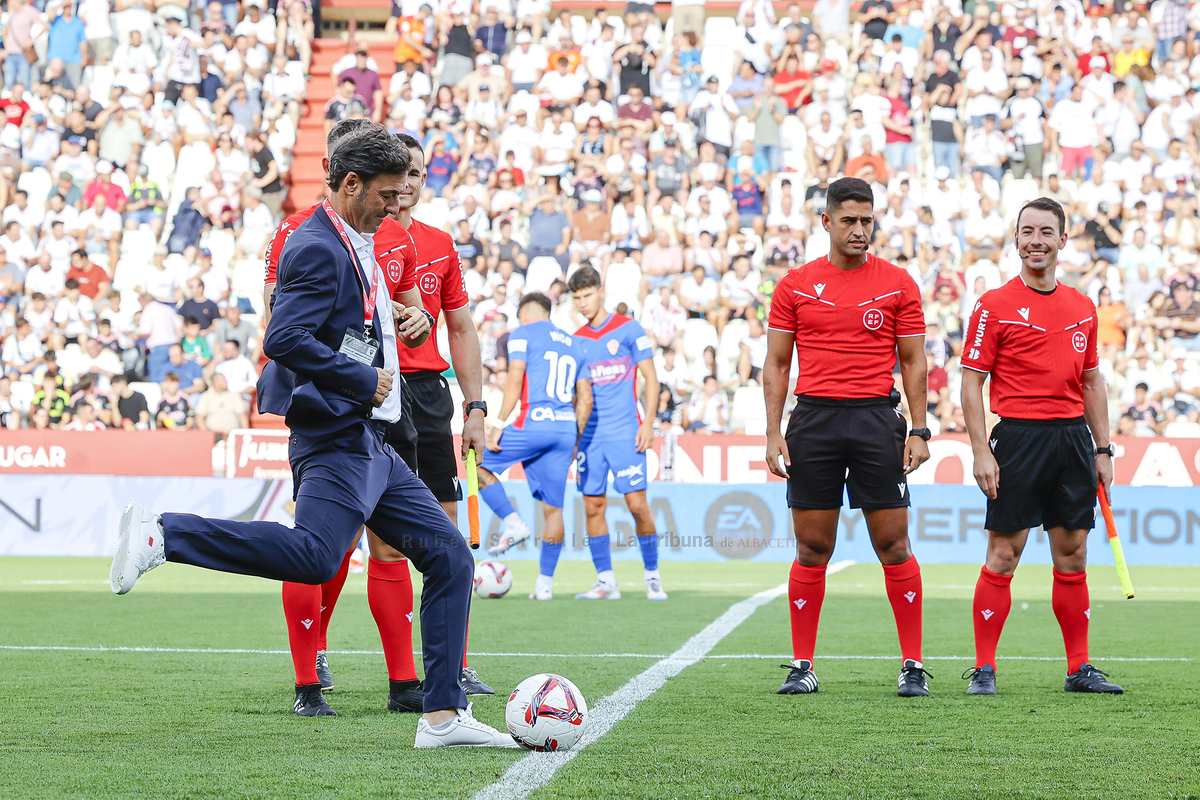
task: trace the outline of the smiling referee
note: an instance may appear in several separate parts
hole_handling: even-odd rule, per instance
[[[1087,535],[1093,527],[1098,481],[1110,488],[1113,474],[1106,389],[1098,370],[1097,311],[1090,299],[1056,281],[1057,254],[1066,244],[1065,213],[1056,201],[1043,197],[1024,204],[1017,218],[1016,246],[1023,265],[1019,276],[998,289],[985,293],[975,305],[963,344],[962,406],[974,454],[974,476],[988,498],[985,526],[989,539],[986,561],[976,587],[973,609],[977,667],[968,671],[968,694],[996,694],[996,648],[1011,605],[1010,584],[1031,528],[1040,525],[1047,531],[1053,564],[1052,607],[1062,631],[1068,660],[1066,692],[1121,693],[1123,688],[1106,680],[1105,674],[1088,663],[1088,629],[1091,611],[1085,570]],[[982,388],[990,373],[991,410],[1002,418],[987,436]]]
[[[834,549],[843,493],[847,489],[851,506],[863,510],[871,540],[883,566],[886,588],[898,629],[902,659],[897,694],[907,697],[928,695],[926,675],[921,662],[922,594],[920,567],[912,555],[907,534],[909,497],[906,476],[929,458],[925,424],[927,381],[922,304],[918,287],[906,271],[867,253],[874,227],[872,189],[862,179],[844,178],[829,186],[821,223],[830,236],[830,254],[790,271],[774,290],[768,324],[768,353],[762,372],[768,422],[767,463],[772,473],[788,479],[788,497],[797,543],[797,558],[790,569],[789,596],[794,661],[778,694],[807,694],[819,689],[813,665],[817,629],[825,590],[826,568]],[[794,349],[800,372],[794,390],[798,400],[784,436],[780,430]],[[898,351],[902,383],[915,428],[908,432],[892,377]]]

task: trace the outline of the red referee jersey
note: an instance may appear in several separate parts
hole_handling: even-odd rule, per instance
[[[1060,284],[1049,294],[1030,289],[1019,275],[1000,288],[985,293],[977,302],[971,316],[963,343],[962,366],[979,372],[991,374],[991,410],[1002,417],[1026,419],[1069,419],[1084,416],[1082,373],[1098,367],[1097,314],[1094,303],[1074,289]]]
[[[920,292],[907,271],[869,254],[863,267],[848,271],[836,268],[824,257],[787,272],[774,289],[768,323],[770,329],[794,334],[799,371],[794,393],[840,399],[858,399],[888,396],[894,385],[893,376],[898,338],[924,336],[925,327]]]
[[[416,250],[416,280],[425,309],[433,315],[435,324],[443,311],[453,311],[466,307],[468,303],[460,260],[451,235],[413,219],[408,230]],[[441,372],[450,367],[438,350],[436,329],[424,344],[416,348],[400,348],[400,368],[403,373],[431,370]]]
[[[393,219],[385,218],[373,238],[375,258],[384,273],[389,296],[395,298],[401,293],[413,289],[416,283],[416,253],[407,230]],[[279,259],[286,243],[292,233],[316,211],[318,204],[290,216],[277,227],[267,248],[265,262],[265,284],[276,284]]]

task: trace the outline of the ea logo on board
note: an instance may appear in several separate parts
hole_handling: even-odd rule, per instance
[[[428,272],[420,277],[420,287],[421,291],[427,294],[432,294],[436,292],[438,288],[438,276],[434,273]]]
[[[1087,338],[1083,331],[1076,330],[1072,336],[1072,345],[1077,352],[1080,353],[1084,353],[1087,345]]]
[[[873,331],[881,328],[884,321],[884,316],[882,312],[874,308],[870,308],[864,314],[863,319],[863,323],[866,328]]]
[[[396,260],[390,260],[386,265],[387,277],[393,282],[397,282],[400,280],[401,272],[401,263]]]
[[[774,521],[770,508],[758,495],[747,492],[729,492],[718,497],[707,510],[704,527],[714,550],[727,559],[750,559],[766,548],[769,540],[774,535]]]

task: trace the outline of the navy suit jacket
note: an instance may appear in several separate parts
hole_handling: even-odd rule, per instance
[[[262,346],[270,360],[258,382],[258,404],[261,412],[283,415],[292,432],[317,437],[333,434],[369,418],[378,377],[375,369],[338,352],[348,328],[361,333],[364,329],[364,297],[350,256],[325,210],[320,208],[289,237],[281,254],[272,304],[273,311]],[[374,366],[383,367],[382,342]],[[380,340],[377,324],[372,327],[375,340]]]

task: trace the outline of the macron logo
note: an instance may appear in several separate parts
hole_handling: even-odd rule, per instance
[[[906,483],[898,483],[897,485],[901,497],[904,497],[906,494]]]
[[[807,601],[803,599],[796,599],[793,603],[798,610],[802,610],[805,605],[806,605]]]
[[[1086,618],[1090,620],[1090,608],[1086,609],[1084,613]]]
[[[985,620],[987,621],[996,613],[989,609],[985,609],[980,612]]]
[[[406,617],[407,621],[411,624],[413,619],[413,612],[407,612]]]
[[[821,297],[823,291],[827,284],[814,284],[814,289],[818,297]]]
[[[994,452],[998,443],[998,440],[994,438],[989,441],[990,449]]]
[[[310,629],[313,623],[313,619],[304,619],[306,620],[301,620],[301,624],[302,623],[306,629]]]
[[[910,604],[914,602],[916,595],[916,591],[910,591],[905,593],[904,597]]]
[[[1029,320],[1030,309],[1028,307],[1024,308],[1018,309],[1018,312],[1025,321]]]

